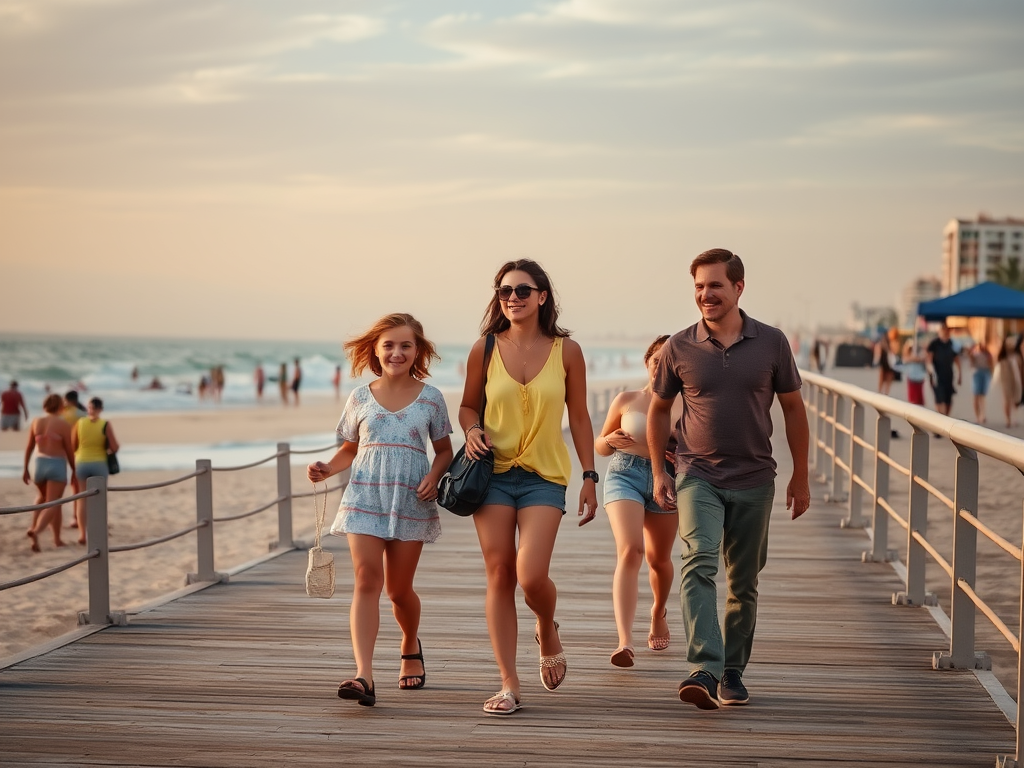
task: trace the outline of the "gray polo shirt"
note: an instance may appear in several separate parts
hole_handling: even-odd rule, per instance
[[[710,337],[703,320],[671,337],[664,347],[652,390],[660,397],[670,400],[682,391],[684,405],[676,450],[678,475],[693,475],[724,489],[743,490],[766,484],[775,478],[776,463],[772,456],[771,437],[773,430],[770,409],[776,394],[798,391],[802,384],[788,341],[780,330],[750,318],[741,310],[743,321],[742,338],[727,349]]]

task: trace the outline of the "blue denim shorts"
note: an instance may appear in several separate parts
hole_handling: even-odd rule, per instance
[[[42,456],[37,456],[35,466],[34,483],[49,482],[67,483],[67,466],[65,458]]]
[[[992,378],[992,371],[985,369],[976,369],[973,373],[972,381],[973,385],[973,395],[984,396],[988,394],[989,389]]]
[[[78,479],[83,485],[88,478],[98,476],[109,477],[109,470],[106,461],[95,461],[93,462],[81,462],[76,465],[76,474]]]
[[[566,486],[546,480],[537,474],[519,467],[513,467],[506,472],[492,475],[489,488],[482,505],[498,505],[512,507],[518,510],[526,507],[539,506],[552,507],[561,510],[565,515]]]
[[[633,501],[641,505],[647,511],[671,515],[675,510],[666,511],[660,508],[654,500],[652,461],[646,458],[617,450],[611,458],[607,467],[604,491],[604,502],[605,506],[612,502],[626,500]]]

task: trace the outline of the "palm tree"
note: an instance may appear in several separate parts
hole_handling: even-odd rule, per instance
[[[993,266],[989,270],[988,276],[990,280],[1010,288],[1017,290],[1024,291],[1024,272],[1021,268],[1021,258],[1016,256],[1011,256],[1006,261]]]

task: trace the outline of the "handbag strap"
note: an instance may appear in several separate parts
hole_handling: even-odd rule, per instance
[[[323,509],[321,509],[318,503],[317,482],[313,482],[313,497],[316,525],[315,543],[314,548],[319,550],[321,541],[322,529],[325,522],[327,502],[327,484],[325,480]]]
[[[484,417],[486,405],[486,391],[487,373],[495,342],[495,336],[490,333],[486,335],[483,362],[483,375],[481,388],[482,390],[481,405],[479,413],[479,423],[482,429],[484,429]]]

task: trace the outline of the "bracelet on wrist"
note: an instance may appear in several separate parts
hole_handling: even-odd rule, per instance
[[[603,438],[606,444],[612,451],[616,450],[614,446],[613,447],[608,439],[608,436],[603,436]]]
[[[484,431],[479,423],[475,423],[465,430],[465,434],[468,438],[468,436],[472,430],[477,429]]]

